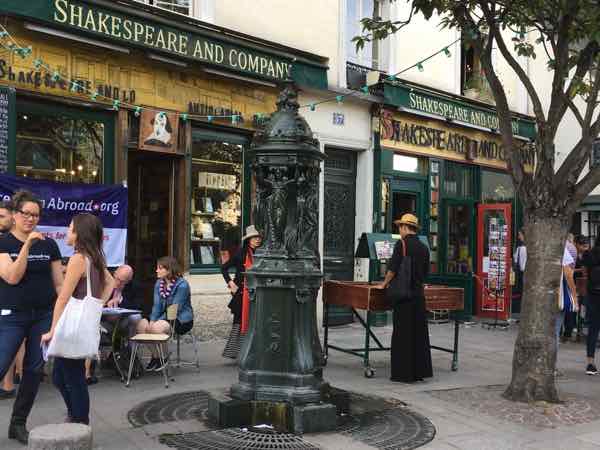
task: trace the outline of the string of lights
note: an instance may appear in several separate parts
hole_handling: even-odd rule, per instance
[[[99,92],[87,88],[85,84],[78,80],[65,76],[58,70],[50,66],[40,58],[34,58],[33,67],[38,71],[44,71],[50,75],[52,81],[56,83],[64,83],[73,92],[88,96],[91,101],[108,103],[116,111],[123,108],[133,111],[136,118],[145,110],[149,110],[159,114],[167,114],[159,109],[146,106],[142,106],[109,97]],[[19,56],[24,60],[32,56],[33,50],[31,46],[23,47],[17,42],[4,26],[0,24],[0,47]],[[415,68],[421,72],[425,71],[424,64],[442,53],[451,58],[450,48],[462,40],[459,38],[439,50],[409,66],[393,74],[387,75],[387,80],[391,82],[398,81],[399,76]],[[341,103],[348,97],[356,97],[369,94],[371,89],[375,85],[365,85],[358,90],[347,94],[340,94],[319,101],[301,105],[300,108],[316,111],[318,105],[334,102]],[[233,126],[242,120],[241,115],[201,115],[184,112],[177,112],[179,119],[185,122],[190,119],[203,120],[210,122],[217,120],[230,120]],[[258,113],[254,116],[259,120],[269,114]]]

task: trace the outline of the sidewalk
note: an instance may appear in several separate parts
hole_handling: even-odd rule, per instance
[[[335,387],[364,394],[397,399],[407,403],[409,408],[424,415],[435,425],[437,431],[434,441],[421,448],[429,450],[469,450],[506,449],[515,450],[568,449],[588,450],[600,448],[600,377],[585,376],[585,351],[583,343],[561,344],[558,367],[564,374],[559,383],[561,394],[568,402],[559,408],[543,404],[532,406],[503,402],[499,394],[510,378],[513,342],[516,336],[516,326],[506,331],[484,330],[479,325],[461,326],[461,340],[458,372],[450,371],[451,355],[433,350],[434,378],[423,383],[408,385],[389,382],[388,353],[373,353],[372,365],[377,371],[373,379],[363,377],[362,362],[357,358],[331,350],[324,376]],[[237,368],[220,357],[224,342],[201,343],[201,366],[199,372],[194,368],[174,369],[175,381],[165,390],[160,375],[148,374],[127,388],[108,373],[94,386],[90,387],[95,449],[168,449],[157,440],[161,433],[175,433],[206,430],[199,421],[191,420],[163,423],[134,428],[126,416],[134,406],[151,399],[182,392],[225,388],[236,380]],[[43,383],[29,422],[30,428],[43,424],[63,422],[65,415],[64,405],[55,388],[47,383]],[[323,449],[371,448],[340,434],[327,433],[307,436],[308,441]],[[346,345],[360,346],[364,336],[357,324],[330,330],[330,341]],[[0,448],[4,450],[23,449],[19,444],[5,438],[12,402],[3,399],[0,403]],[[430,325],[432,344],[445,346],[450,344],[452,329],[451,324]],[[386,345],[389,341],[392,327],[375,329]]]

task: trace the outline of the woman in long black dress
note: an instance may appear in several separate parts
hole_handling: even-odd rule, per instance
[[[406,255],[411,257],[412,265],[412,285],[413,297],[410,301],[394,305],[393,318],[393,331],[391,349],[391,380],[409,383],[422,380],[433,376],[428,328],[425,305],[424,282],[429,270],[429,252],[426,246],[420,242],[416,234],[418,230],[418,220],[413,214],[404,214],[401,219],[394,222],[398,226],[402,240],[396,243],[391,261],[383,283],[380,287],[385,288],[396,275],[403,259],[403,242],[406,249]]]

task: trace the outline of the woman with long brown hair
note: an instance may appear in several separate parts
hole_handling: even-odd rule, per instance
[[[156,269],[157,280],[155,285],[153,307],[149,320],[143,319],[138,322],[137,331],[142,334],[171,334],[171,326],[167,320],[167,308],[174,304],[178,305],[176,319],[174,323],[174,334],[181,335],[188,333],[193,327],[193,311],[191,303],[191,291],[188,283],[183,276],[181,268],[177,260],[169,255],[158,259]],[[159,371],[164,368],[158,356],[153,350],[152,358],[147,367],[146,371]]]
[[[74,247],[75,253],[69,260],[67,267],[64,282],[55,305],[51,329],[41,339],[43,343],[49,342],[53,337],[57,324],[71,297],[82,300],[88,295],[101,299],[105,304],[108,299],[113,288],[113,279],[107,268],[102,246],[103,240],[103,228],[101,222],[96,216],[87,213],[74,216],[70,224],[67,236],[67,244]],[[88,388],[85,377],[85,359],[75,359],[60,357],[56,357],[54,361],[53,382],[62,395],[67,408],[69,422],[89,424],[89,411],[90,407]],[[99,327],[99,323],[90,323],[89,327]],[[92,289],[89,293],[87,274],[89,274],[89,284]]]

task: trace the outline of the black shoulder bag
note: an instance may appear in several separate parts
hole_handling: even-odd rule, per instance
[[[407,255],[405,242],[401,239],[403,257],[400,265],[397,270],[396,274],[387,287],[385,293],[386,299],[393,305],[408,303],[413,300],[413,278],[411,257]]]

